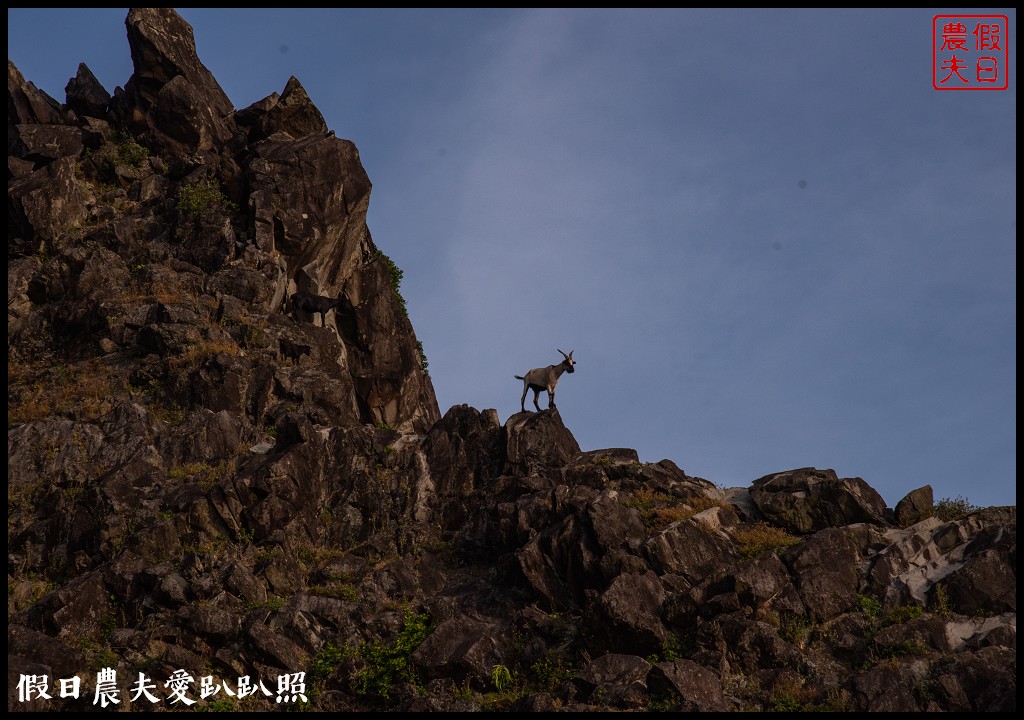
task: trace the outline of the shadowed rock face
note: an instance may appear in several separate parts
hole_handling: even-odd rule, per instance
[[[885,502],[879,494],[860,478],[838,478],[833,470],[803,469],[765,476],[755,481],[749,493],[762,514],[777,524],[797,532],[808,532],[831,526],[846,520],[887,525]]]
[[[34,272],[23,266],[34,300],[65,301],[82,267],[93,264],[111,276],[99,280],[116,299],[102,308],[81,296],[72,312],[65,302],[53,309],[65,335],[107,329],[106,340],[124,352],[172,356],[199,342],[239,345],[246,353],[231,352],[189,377],[174,377],[174,391],[212,402],[210,395],[226,390],[219,407],[250,405],[253,422],[264,424],[275,415],[274,402],[304,402],[323,406],[315,420],[330,425],[370,422],[425,433],[440,415],[428,376],[422,370],[417,341],[391,279],[387,258],[375,247],[365,223],[371,186],[353,143],[329,135],[321,115],[294,77],[282,92],[237,115],[218,84],[197,57],[191,27],[171,9],[137,8],[125,20],[135,69],[124,90],[101,102],[102,89],[84,64],[68,85],[68,106],[61,106],[33,86],[9,62],[9,169],[9,258],[24,265],[45,254],[48,261]],[[274,371],[255,355],[280,340],[323,349],[305,375],[316,375],[327,403],[294,385],[305,379],[291,377],[266,386]],[[297,290],[349,299],[351,311],[328,316],[328,329],[281,322],[280,311],[288,295]],[[221,307],[216,327],[197,327],[211,322],[210,298]],[[136,302],[117,301],[135,293]]]
[[[311,708],[328,711],[779,710],[1010,711],[1015,709],[1016,508],[985,508],[937,516],[927,485],[907,495],[892,512],[866,481],[811,467],[776,473],[726,491],[668,461],[645,463],[629,448],[582,450],[558,412],[518,413],[502,423],[496,411],[457,404],[441,416],[389,266],[365,228],[371,185],[353,143],[334,137],[298,80],[238,112],[197,57],[191,28],[171,9],[132,9],[126,21],[135,74],[109,97],[84,64],[68,84],[65,105],[40,92],[9,61],[8,258],[9,425],[8,436],[8,710],[88,710],[98,667],[116,668],[124,692],[141,671],[160,687],[177,670],[230,682],[249,674],[272,691],[241,701],[189,693],[205,709],[272,710],[280,676],[303,672]],[[294,291],[348,300],[323,318],[281,312]],[[21,675],[48,676],[51,698],[17,696]],[[84,683],[81,699],[56,697],[57,679],[78,674]]]
[[[171,8],[132,8],[125,21],[134,70],[122,94],[116,95],[115,112],[132,127],[133,133],[146,132],[151,143],[169,151],[185,152],[194,151],[215,152],[234,136],[233,106],[213,76],[197,57],[192,27]]]

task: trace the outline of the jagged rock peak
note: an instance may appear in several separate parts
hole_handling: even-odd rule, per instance
[[[161,88],[176,77],[183,76],[191,84],[203,87],[208,93],[205,99],[216,113],[224,116],[233,110],[233,106],[210,71],[202,64],[197,55],[193,29],[176,11],[170,8],[132,8],[125,21],[134,69],[132,81],[139,98],[150,104],[154,103]]]
[[[291,75],[281,95],[274,93],[235,114],[235,120],[238,125],[248,131],[247,141],[252,144],[268,137],[275,132],[281,132],[294,139],[315,133],[322,135],[328,132],[328,127],[322,115],[313,103],[297,78]]]
[[[60,124],[66,121],[65,115],[59,103],[46,93],[25,79],[14,63],[8,60],[8,109],[9,143],[13,126],[20,124]]]
[[[80,63],[76,76],[70,79],[65,88],[68,106],[78,115],[99,118],[104,118],[111,96],[102,85],[85,63]]]
[[[317,421],[343,425],[367,421],[425,433],[441,415],[414,334],[389,268],[389,259],[375,247],[365,221],[372,186],[352,142],[335,137],[297,78],[291,77],[282,91],[236,115],[221,87],[197,57],[192,28],[172,9],[135,8],[125,20],[136,72],[111,99],[84,64],[67,86],[69,106],[63,107],[26,80],[9,62],[9,257],[28,257],[44,246],[47,258],[88,254],[101,245],[125,262],[170,276],[185,273],[183,264],[170,269],[168,259],[186,264],[206,275],[210,294],[222,306],[219,325],[291,321],[285,330],[265,335],[262,350],[296,348],[333,359],[314,363],[319,372],[339,373],[336,386],[322,379],[317,397],[309,400]],[[113,335],[96,339],[112,351],[152,350],[163,359],[186,348],[187,336],[164,328],[166,317],[140,318],[141,331],[116,319]],[[76,274],[64,279],[57,265],[25,272],[34,297],[24,296],[27,323],[16,322],[8,338],[40,338],[29,326],[38,321],[33,303],[65,300]],[[297,312],[286,316],[287,300],[295,291],[332,298],[345,294],[348,312],[332,315],[335,344],[316,336],[311,317]],[[219,409],[242,402],[240,393],[210,394],[194,387],[197,403],[214,402]],[[190,281],[190,291],[178,297],[180,304],[202,303],[203,288]],[[71,324],[109,327],[91,309]],[[251,370],[238,366],[217,371],[250,377]],[[261,414],[285,399],[275,396],[255,412]],[[302,394],[287,381],[279,384],[284,394]],[[111,277],[104,287],[117,289],[121,282]],[[244,347],[249,363],[256,353]],[[254,360],[257,366],[277,357]]]
[[[148,147],[165,150],[172,156],[192,156],[196,153],[212,154],[222,151],[237,132],[232,119],[233,105],[212,74],[198,59],[192,27],[171,8],[132,8],[125,22],[135,71],[123,90],[117,88],[110,106],[118,124],[129,129],[134,136],[144,138]],[[227,168],[222,174],[233,172]]]

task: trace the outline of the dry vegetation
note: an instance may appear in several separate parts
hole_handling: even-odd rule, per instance
[[[40,420],[57,415],[84,421],[95,421],[105,414],[112,408],[115,386],[119,382],[110,368],[96,361],[51,365],[44,362],[26,363],[13,360],[9,354],[8,363],[8,426]]]
[[[700,512],[712,507],[721,506],[722,502],[716,498],[706,497],[687,498],[685,501],[666,493],[650,490],[645,488],[635,492],[632,497],[625,501],[626,506],[636,508],[640,513],[645,526],[650,530],[660,530],[675,522],[687,519]]]
[[[737,528],[736,537],[740,558],[752,559],[766,552],[779,550],[797,544],[800,540],[783,529],[766,523],[758,523]]]

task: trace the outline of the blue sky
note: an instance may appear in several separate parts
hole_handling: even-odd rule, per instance
[[[1011,9],[961,11],[1009,16],[1010,83],[1006,91],[944,92],[932,88],[932,10],[422,9],[248,9],[179,9],[194,29],[198,53],[238,110],[282,88],[294,74],[339,136],[354,141],[373,185],[368,222],[375,243],[405,271],[402,288],[443,412],[456,403],[497,409],[502,421],[518,410],[522,384],[511,376],[562,360],[556,349],[574,350],[579,370],[559,381],[558,410],[584,450],[630,446],[646,461],[673,460],[685,471],[725,487],[744,486],[769,473],[810,465],[865,479],[892,507],[910,490],[931,483],[936,499],[962,497],[977,505],[1016,505],[1016,442],[1016,13]],[[8,55],[25,77],[59,101],[82,61],[111,93],[133,70],[124,25],[128,9],[9,9]]]

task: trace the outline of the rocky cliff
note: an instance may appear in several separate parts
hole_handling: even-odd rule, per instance
[[[582,450],[556,411],[516,414],[502,424],[495,411],[455,405],[442,416],[399,290],[401,272],[374,243],[365,223],[371,185],[354,145],[335,136],[298,81],[239,111],[197,57],[191,27],[171,9],[132,9],[125,22],[135,73],[111,95],[82,64],[57,103],[8,64],[9,710],[150,709],[487,710],[699,710],[1007,711],[1015,709],[1015,507],[982,509],[934,498],[926,485],[890,509],[865,481],[810,467],[775,473],[730,490],[688,475],[673,462],[641,463],[632,449]],[[289,300],[296,292],[332,302],[325,312]]]

